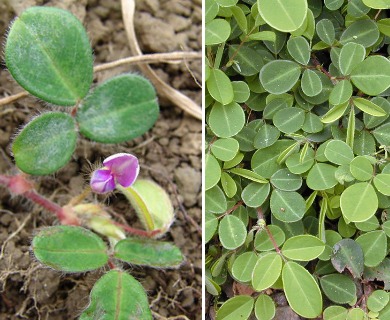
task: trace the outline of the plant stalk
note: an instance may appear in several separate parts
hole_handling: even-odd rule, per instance
[[[264,229],[265,229],[273,245],[275,250],[282,258],[286,263],[286,260],[276,242],[274,237],[273,236],[266,223],[264,225]],[[259,221],[261,219],[265,221],[263,213],[261,207],[260,207],[256,209]]]
[[[0,184],[1,184],[8,188],[11,193],[17,195],[21,196],[37,204],[45,209],[50,212],[55,214],[62,224],[73,225],[80,225],[80,221],[72,212],[68,212],[58,205],[49,199],[37,193],[32,184],[27,178],[20,174],[13,176],[0,175]]]

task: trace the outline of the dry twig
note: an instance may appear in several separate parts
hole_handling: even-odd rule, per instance
[[[140,64],[139,67],[143,73],[154,85],[159,95],[169,99],[174,104],[197,119],[202,120],[202,113],[200,107],[193,101],[189,98],[173,88],[160,79],[156,73],[147,65]],[[142,56],[142,52],[138,44],[134,28],[134,24],[135,0],[121,0],[122,6],[122,15],[131,51],[136,56]]]
[[[202,54],[197,52],[173,52],[169,53],[164,53],[150,54],[132,57],[128,57],[111,62],[101,64],[94,67],[94,71],[95,73],[125,65],[137,64],[158,63],[171,63],[176,61],[189,60],[194,60],[201,59]],[[18,100],[29,96],[29,94],[26,90],[21,92],[1,99],[0,100],[0,106],[10,104]]]

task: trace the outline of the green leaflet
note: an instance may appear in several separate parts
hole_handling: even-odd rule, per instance
[[[329,45],[332,45],[335,39],[335,31],[333,23],[330,20],[326,19],[322,19],[317,23],[316,28],[317,33],[320,39],[324,42]]]
[[[390,174],[385,174],[381,173],[381,174],[376,175],[374,179],[374,184],[377,190],[384,195],[389,196],[390,196]]]
[[[260,79],[261,83],[266,90],[271,93],[276,94],[280,94],[289,91],[295,84],[298,80],[301,73],[300,66],[296,63],[291,61],[283,60],[276,60],[266,64],[260,71]]]
[[[376,230],[378,231],[374,231],[368,232],[359,236],[356,241],[362,248],[364,255],[364,262],[365,266],[370,267],[374,267],[378,265],[383,261],[386,256],[387,252],[387,242],[386,235],[384,231]]]
[[[354,98],[352,99],[355,106],[364,112],[369,114],[373,116],[378,116],[376,117],[385,116],[386,114],[386,112],[380,107],[371,101],[368,100],[363,98]]]
[[[264,203],[268,196],[270,191],[270,185],[269,183],[265,184],[261,184],[254,182],[253,182],[249,184],[242,190],[241,198],[248,207],[259,207]]]
[[[354,157],[351,147],[344,142],[340,140],[331,140],[326,146],[325,151],[324,153],[326,158],[331,162],[335,164],[341,165],[350,163]]]
[[[342,5],[344,1],[342,0],[325,0],[324,3],[325,5],[328,9],[333,11],[339,9]]]
[[[254,75],[259,73],[264,64],[263,60],[261,56],[257,54],[256,50],[246,45],[242,46],[236,45],[232,45],[229,49],[229,58],[233,58],[234,55],[234,61],[233,68],[240,74],[245,76],[249,76]]]
[[[270,320],[274,318],[276,311],[275,303],[274,302],[271,297],[265,294],[260,294],[257,299],[255,303],[255,314],[257,319],[262,320]]]
[[[156,91],[150,82],[143,77],[133,74],[124,74],[112,78],[97,86],[84,100],[77,112],[76,118],[78,122],[81,133],[88,138],[98,142],[107,143],[117,143],[124,142],[139,137],[150,129],[156,121],[159,115],[159,107],[157,102]]]
[[[241,7],[232,5],[230,6],[230,10],[237,23],[237,24],[242,31],[246,33],[247,32],[248,24],[244,11]]]
[[[303,0],[294,1],[290,0],[281,1],[257,0],[258,7],[260,14],[265,21],[271,26],[276,29],[283,32],[291,32],[297,30],[303,23],[306,16],[307,10],[307,2]]]
[[[217,229],[218,225],[218,221],[215,215],[214,215],[210,213],[206,213],[205,216],[205,243],[209,242],[215,233]]]
[[[239,295],[232,298],[226,301],[220,308],[217,312],[216,317],[217,320],[230,319],[248,319],[252,311],[254,303],[254,299],[252,297],[243,295]]]
[[[355,178],[360,181],[366,181],[372,178],[373,174],[373,167],[370,161],[366,157],[362,156],[358,156],[351,161],[350,166],[350,171],[354,178]]]
[[[259,292],[268,288],[272,286],[276,281],[280,277],[283,263],[280,255],[274,252],[272,252],[258,258],[256,264],[253,269],[252,275],[252,279],[251,283],[254,289]]]
[[[270,202],[270,206],[272,214],[279,220],[285,222],[294,222],[300,220],[303,216],[306,210],[305,200],[303,198],[300,194],[294,191],[283,191],[275,189],[271,195]]]
[[[262,32],[258,32],[250,34],[248,38],[251,40],[259,40],[275,42],[276,40],[276,36],[274,32],[270,31],[260,31]]]
[[[344,115],[344,114],[348,107],[348,101],[346,102],[335,106],[328,111],[321,119],[322,122],[326,123],[330,123],[335,121]]]
[[[347,75],[351,73],[355,66],[362,62],[364,60],[366,52],[365,47],[360,44],[353,42],[347,42],[342,48],[340,52],[339,62],[339,66],[340,70],[343,75]]]
[[[325,309],[323,314],[324,320],[342,320],[346,319],[348,310],[341,306],[330,306]]]
[[[343,33],[340,38],[341,44],[346,45],[347,43],[354,42],[360,44],[366,48],[371,46],[378,40],[379,36],[379,30],[377,25],[374,21],[370,20],[358,20],[350,25]]]
[[[147,239],[127,238],[120,241],[115,245],[114,252],[114,257],[123,261],[136,265],[146,265],[159,268],[168,267],[178,267],[184,260],[179,248],[170,243],[152,239]]]
[[[223,218],[220,222],[218,231],[221,243],[225,248],[230,250],[235,249],[242,245],[244,242],[247,234],[245,225],[240,219],[234,216],[228,215]]]
[[[389,145],[390,143],[390,130],[389,132],[390,127],[390,123],[386,123],[376,128],[372,133],[376,140],[382,145]]]
[[[211,21],[217,16],[219,7],[217,3],[213,0],[206,0],[205,3],[205,16],[204,18],[206,23]]]
[[[236,280],[243,282],[248,282],[251,280],[252,276],[253,270],[258,260],[258,257],[256,253],[252,252],[246,252],[236,257],[238,258],[234,260],[232,267],[232,274]]]
[[[107,247],[101,238],[94,233],[81,227],[71,226],[53,226],[41,230],[34,238],[32,242],[32,249],[35,256],[39,261],[55,269],[70,272],[83,272],[100,268],[108,262],[108,258]]]
[[[80,315],[80,320],[92,320],[100,317],[103,311],[106,318],[109,319],[132,317],[142,320],[152,320],[152,315],[149,306],[147,296],[141,284],[130,275],[125,272],[117,270],[111,270],[96,282],[91,292],[91,301],[87,309]]]
[[[282,273],[283,283],[285,294],[291,308],[300,315],[307,318],[316,318],[322,311],[322,295],[317,283],[309,272],[303,267],[293,261],[289,261],[284,265]]]
[[[218,136],[222,138],[228,138],[233,136],[237,134],[244,127],[245,121],[245,115],[243,110],[240,105],[234,102],[226,105],[221,104],[217,102],[213,106],[209,116],[209,124],[212,131]]]
[[[351,85],[350,81],[346,80],[341,80],[343,81],[338,82],[332,90],[330,94],[329,99],[330,104],[337,106],[342,105],[348,102],[352,95],[353,91],[352,85]],[[324,119],[325,118],[326,120],[326,117],[322,118]]]
[[[375,291],[371,293],[367,300],[367,306],[371,311],[378,312],[382,310],[388,304],[389,300],[389,296],[387,292],[383,290],[375,290]]]
[[[381,56],[370,56],[360,63],[352,70],[351,75],[351,79],[354,85],[359,89],[365,93],[369,95],[377,95],[381,93],[387,89],[390,85],[390,61],[385,58]]]
[[[278,139],[280,135],[280,131],[274,126],[267,124],[263,124],[265,125],[261,126],[254,138],[253,144],[256,149],[260,149],[268,147],[275,143]]]
[[[284,109],[280,110],[275,114],[273,118],[274,124],[281,132],[288,133],[293,133],[299,130],[303,126],[305,119],[304,111],[302,109],[294,107]]]
[[[313,190],[325,190],[334,187],[337,183],[335,176],[336,167],[328,164],[322,163],[316,163],[311,169],[307,177],[307,185]]]
[[[320,280],[321,287],[326,295],[330,300],[339,304],[343,304],[351,302],[356,298],[356,287],[352,279],[346,275],[340,274],[331,274],[323,276]]]
[[[227,40],[231,32],[231,28],[229,23],[226,20],[222,19],[214,19],[207,24],[206,32],[205,33],[205,44],[208,45],[213,45],[222,43]]]
[[[349,2],[347,8],[347,13],[351,16],[355,18],[360,18],[366,15],[370,10],[370,8],[363,3],[362,0],[353,0]]]
[[[376,127],[383,123],[390,115],[390,102],[382,97],[375,97],[370,100],[370,101],[381,108],[381,109],[385,111],[385,115],[383,116],[373,116],[367,113],[364,113],[363,118],[364,124],[366,128],[371,129]]]
[[[390,19],[388,18],[384,18],[386,19],[382,19],[377,22],[380,32],[387,36],[389,36],[390,34]]]
[[[342,239],[333,246],[333,248],[331,260],[334,267],[337,271],[341,273],[346,268],[350,271],[354,278],[358,278],[362,275],[364,268],[364,260],[363,251],[361,247],[354,240],[350,239]]]
[[[239,149],[239,145],[238,141],[232,138],[227,138],[225,139],[219,139],[212,144],[211,146],[211,150],[215,157],[220,160],[225,161],[229,161],[233,159],[237,153]]]
[[[365,5],[371,8],[378,9],[388,9],[390,8],[390,4],[388,0],[362,0]]]
[[[305,120],[302,127],[302,130],[309,133],[316,133],[321,132],[324,127],[322,122],[321,121],[320,117],[310,112],[305,114]]]
[[[234,101],[241,103],[245,102],[249,99],[250,95],[250,91],[249,87],[245,82],[241,81],[234,81],[232,82],[234,97]]]
[[[228,198],[232,198],[237,192],[237,185],[233,178],[228,173],[224,172],[222,172],[221,175],[221,182],[222,188]]]
[[[313,71],[308,69],[303,72],[303,73],[301,81],[301,87],[304,94],[310,97],[312,97],[317,95],[321,93],[322,89],[322,83],[320,77]]]
[[[291,173],[288,169],[284,168],[279,170],[273,174],[270,180],[270,181],[274,187],[280,190],[287,191],[293,191],[297,190],[301,187],[302,183],[302,178],[298,175]]]
[[[287,42],[287,48],[290,54],[294,59],[297,62],[303,65],[307,65],[310,59],[310,48],[309,44],[305,38],[301,36],[297,37],[291,37]]]
[[[206,174],[207,172],[207,177],[205,181],[205,189],[207,190],[215,186],[219,181],[221,177],[221,168],[218,162],[214,156],[210,154],[208,154],[207,156],[206,154],[205,168]]]
[[[229,172],[240,176],[258,183],[268,183],[268,181],[264,178],[258,174],[252,171],[246,169],[238,168],[232,168],[234,169],[230,169]]]
[[[314,259],[321,255],[325,248],[325,244],[319,238],[309,235],[300,235],[293,237],[289,238],[284,244],[282,250],[283,255],[288,258],[292,260],[301,261],[309,261]]]
[[[342,212],[345,218],[353,222],[359,222],[367,220],[372,216],[373,216],[378,208],[378,199],[375,191],[373,186],[366,182],[360,182],[350,186],[343,192],[341,196],[340,203]]]
[[[210,74],[206,83],[208,91],[213,98],[217,101],[224,105],[231,103],[233,101],[234,95],[232,84],[228,77],[227,77],[225,73],[218,69],[211,69]]]
[[[351,148],[353,148],[354,144],[355,134],[356,124],[355,111],[354,107],[351,107],[350,114],[349,112],[347,131],[346,140],[346,144]]]
[[[16,163],[19,169],[26,173],[34,175],[43,175],[53,173],[65,165],[70,159],[76,147],[77,136],[75,123],[72,117],[64,113],[56,112],[49,112],[38,116],[25,126],[15,139],[12,145],[12,149]]]
[[[238,0],[216,0],[215,2],[222,7],[231,7],[237,4]]]
[[[12,75],[21,86],[34,95],[48,102],[64,106],[71,106],[86,96],[90,88],[93,79],[93,62],[92,51],[86,31],[80,21],[68,11],[51,7],[31,7],[23,12],[14,22],[8,34],[5,50],[6,65]]]

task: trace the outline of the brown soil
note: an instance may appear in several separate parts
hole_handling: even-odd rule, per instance
[[[87,182],[87,175],[91,170],[91,164],[99,162],[112,153],[129,152],[139,156],[141,164],[141,177],[153,179],[167,190],[176,209],[176,219],[171,229],[162,239],[174,242],[186,256],[186,263],[176,270],[167,270],[133,267],[128,271],[141,282],[147,291],[155,319],[201,319],[201,273],[202,268],[200,227],[201,223],[201,122],[187,115],[167,101],[160,100],[161,114],[153,129],[142,137],[128,143],[117,145],[103,145],[80,139],[75,153],[70,163],[54,175],[35,179],[39,192],[63,205],[80,192]],[[20,198],[12,198],[3,187],[0,192],[0,319],[76,319],[88,302],[89,292],[94,283],[105,270],[80,274],[63,274],[41,266],[30,254],[29,248],[34,229],[59,223],[54,216]],[[201,51],[201,1],[181,0],[138,0],[136,18],[136,30],[143,53],[166,52],[178,50]],[[3,41],[6,29],[13,17],[25,8],[34,5],[48,5],[69,9],[82,20],[88,31],[94,51],[96,64],[130,56],[122,20],[120,1],[96,0],[54,0],[50,1],[36,0],[8,0],[0,2],[0,35]],[[29,97],[15,103],[0,107],[0,173],[16,173],[10,150],[12,138],[16,131],[32,117],[44,109],[37,99]],[[200,104],[201,100],[201,90],[192,77],[201,78],[201,62],[197,62],[152,66],[163,79]],[[118,213],[122,214],[131,226],[140,227],[129,205],[121,195],[115,195],[103,200]],[[3,66],[0,70],[0,98],[19,92],[21,88],[13,81]],[[121,67],[96,74],[96,81],[100,82],[109,77],[136,69],[128,67]]]

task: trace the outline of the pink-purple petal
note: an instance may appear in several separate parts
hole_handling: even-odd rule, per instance
[[[128,187],[132,185],[135,181],[137,178],[139,171],[139,166],[137,166],[129,169],[122,174],[117,174],[115,175],[117,183],[124,187]]]
[[[117,183],[118,183],[124,187],[128,187],[134,183],[138,175],[139,171],[139,163],[137,157],[130,154],[124,153],[118,153],[107,158],[102,162],[106,167],[110,169]]]
[[[94,171],[91,176],[90,185],[92,190],[97,193],[106,193],[114,190],[115,188],[115,180],[111,172],[108,168],[102,168],[104,169],[99,169]]]

